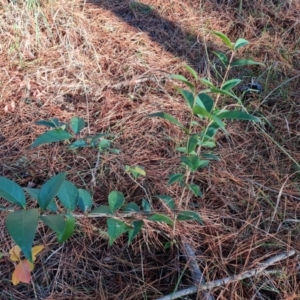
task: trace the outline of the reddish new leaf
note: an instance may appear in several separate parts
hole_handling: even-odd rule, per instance
[[[21,260],[15,269],[12,275],[12,282],[15,286],[16,285],[20,282],[25,283],[30,283],[31,277],[31,271],[33,270],[34,266],[34,265],[27,260]]]

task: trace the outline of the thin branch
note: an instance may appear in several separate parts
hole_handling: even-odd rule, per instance
[[[192,278],[195,286],[197,287],[202,284],[206,284],[203,273],[201,271],[196,260],[196,256],[194,251],[190,245],[187,242],[183,241],[182,244],[183,249],[187,262],[188,262]],[[214,300],[215,298],[208,292],[203,292],[201,299]]]
[[[235,281],[238,281],[255,276],[263,272],[270,273],[274,273],[274,270],[264,270],[268,267],[274,264],[295,254],[295,249],[287,252],[279,254],[267,260],[261,264],[259,268],[253,269],[249,271],[244,272],[238,275],[235,275],[220,279],[204,284],[202,284],[198,287],[192,286],[188,288],[168,295],[157,299],[158,300],[168,300],[177,299],[187,295],[193,294],[205,290],[210,290],[216,287],[219,287]]]

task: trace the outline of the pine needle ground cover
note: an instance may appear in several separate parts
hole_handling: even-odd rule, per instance
[[[40,221],[34,241],[36,246],[43,245],[43,250],[37,255],[30,283],[14,285],[11,278],[16,264],[10,260],[9,250],[15,245],[5,227],[6,210],[1,211],[0,299],[157,299],[167,296],[170,300],[179,291],[195,287],[184,299],[299,299],[299,235],[300,205],[299,180],[300,144],[299,140],[300,54],[299,2],[295,1],[199,1],[145,1],[2,1],[0,5],[0,91],[0,175],[28,188],[39,188],[53,175],[67,171],[67,179],[78,187],[91,191],[95,206],[106,205],[111,191],[121,191],[127,203],[133,202],[140,206],[144,198],[150,197],[155,211],[166,212],[169,208],[153,195],[170,195],[176,204],[199,213],[204,224],[193,221],[179,223],[174,231],[165,223],[146,222],[144,228],[128,247],[128,235],[121,236],[109,247],[106,219],[77,218],[73,236],[62,244],[57,243],[55,233]],[[240,51],[239,55],[265,64],[235,68],[228,76],[240,79],[244,86],[256,82],[263,88],[260,93],[250,92],[240,96],[244,108],[264,121],[258,125],[244,121],[226,121],[227,133],[219,132],[216,137],[216,144],[212,151],[219,159],[193,175],[201,189],[203,196],[194,196],[188,201],[179,184],[168,185],[168,175],[181,171],[179,147],[184,137],[179,127],[165,119],[149,117],[152,112],[164,111],[184,124],[188,122],[189,109],[176,87],[178,83],[169,76],[176,73],[193,80],[185,65],[192,66],[200,78],[205,78],[217,85],[221,84],[223,67],[216,53],[228,53],[221,40],[212,35],[212,31],[222,32],[232,40],[243,38],[251,43]],[[75,115],[83,118],[87,125],[81,134],[92,135],[102,132],[110,134],[110,143],[116,152],[104,152],[99,160],[94,149],[86,148],[70,151],[63,142],[31,148],[32,143],[46,130],[35,121],[55,118],[68,123]],[[206,284],[229,278],[203,292],[203,282],[195,282],[194,262],[200,269]],[[136,178],[129,174],[127,166],[140,166],[146,175]],[[223,95],[218,99],[220,106],[235,107],[236,102]],[[36,207],[36,202],[27,202],[28,209]],[[175,235],[178,244],[169,243]],[[265,264],[268,269],[256,273]],[[1,198],[1,207],[7,204]]]

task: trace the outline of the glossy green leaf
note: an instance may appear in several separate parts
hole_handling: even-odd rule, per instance
[[[192,153],[195,149],[198,143],[199,139],[198,135],[194,134],[195,135],[191,135],[188,140],[187,144],[187,148],[188,154]]]
[[[198,114],[206,117],[214,121],[220,128],[225,129],[225,124],[217,117],[211,114],[205,109],[201,107],[197,106],[196,105],[193,109],[193,112],[196,114]]]
[[[93,136],[89,138],[91,138],[91,142],[90,143],[92,147],[94,147],[98,145],[100,141],[99,141],[102,137],[110,135],[106,133],[100,133]]]
[[[182,182],[184,178],[185,175],[183,174],[170,174],[169,176],[168,185],[170,185],[176,182]]]
[[[195,86],[189,81],[188,80],[188,79],[181,75],[173,74],[175,75],[170,75],[170,78],[178,80],[182,82],[187,85],[190,89],[194,91],[195,90]]]
[[[183,153],[187,153],[187,148],[185,147],[177,147],[175,150]]]
[[[105,139],[101,139],[99,143],[99,146],[98,146],[100,150],[105,150],[109,148],[110,148],[111,144],[111,142],[109,140]]]
[[[199,186],[195,184],[188,184],[188,189],[189,187],[190,191],[192,191],[195,196],[201,196],[203,195],[201,191],[200,190]]]
[[[92,214],[104,214],[113,215],[113,212],[109,206],[101,206],[97,207],[89,213]]]
[[[258,62],[255,61],[250,59],[241,59],[237,60],[231,63],[230,67],[235,67],[247,65],[258,65],[265,66],[265,64]]]
[[[162,112],[156,112],[158,113],[153,113],[148,115],[148,116],[153,117],[159,117],[167,120],[174,124],[179,126],[182,127],[184,126],[177,120],[177,119],[170,115],[166,113]]]
[[[195,172],[198,168],[201,168],[207,166],[209,162],[208,160],[200,160],[199,156],[197,155],[192,155],[188,156],[183,156],[179,159],[190,168],[191,172]]]
[[[61,141],[70,139],[72,136],[70,133],[60,128],[58,129],[50,130],[44,133],[38,137],[30,147],[31,149],[37,146],[44,144]]]
[[[68,211],[72,211],[76,208],[78,201],[78,191],[75,185],[69,181],[65,180],[64,180],[57,194],[57,196],[62,204]]]
[[[168,217],[164,215],[160,214],[156,214],[158,213],[151,215],[153,216],[148,217],[148,220],[159,222],[162,222],[172,226],[173,224],[173,220]]]
[[[203,105],[203,106],[202,105],[198,105],[198,103],[196,100],[196,104],[201,107],[203,107],[204,106],[205,109],[210,113],[212,110],[214,106],[214,101],[210,96],[205,93],[202,93],[202,92],[197,95],[199,100],[200,100]]]
[[[202,158],[210,160],[219,160],[221,159],[217,156],[210,153],[201,153],[201,158]]]
[[[56,233],[57,238],[61,236],[63,234],[66,224],[66,223],[65,219],[63,215],[47,215],[43,216],[40,216],[40,218],[50,229]]]
[[[228,91],[240,83],[242,81],[239,79],[230,79],[232,80],[228,80],[222,85],[221,89],[224,90]]]
[[[29,210],[20,210],[12,212],[6,217],[6,226],[8,231],[12,238],[15,242],[21,249],[26,258],[31,262],[33,262],[32,257],[32,244],[35,236],[36,230],[38,223],[39,213],[38,209],[31,209]]]
[[[213,34],[221,39],[229,48],[229,49],[233,49],[233,47],[232,43],[228,37],[224,34],[218,31],[212,31],[212,35]]]
[[[201,83],[211,88],[214,87],[213,83],[207,79],[203,78],[201,78],[200,81]]]
[[[131,229],[127,224],[122,221],[110,218],[108,219],[107,220],[108,231],[109,241],[109,246],[111,246],[117,238],[123,234]]]
[[[83,189],[78,189],[78,198],[77,202],[80,209],[85,213],[91,209],[92,205],[92,197],[90,193],[87,190]]]
[[[211,88],[211,93],[215,93],[225,95],[230,97],[236,100],[237,100],[238,104],[239,103],[241,102],[240,98],[226,90],[222,89],[215,88]]]
[[[40,125],[45,126],[52,128],[56,128],[59,127],[60,123],[58,119],[54,118],[56,119],[46,120],[40,120],[35,122],[36,125]]]
[[[38,195],[40,190],[36,188],[23,188],[30,196],[31,198],[36,200],[38,199]]]
[[[194,107],[195,97],[194,99],[194,94],[191,92],[187,90],[183,89],[177,88],[178,92],[183,96],[187,103],[190,108],[193,108]]]
[[[203,222],[201,218],[198,213],[191,211],[183,211],[179,213],[177,217],[177,221],[183,221],[194,220],[198,222],[203,225]]]
[[[133,229],[130,229],[128,232],[129,236],[128,241],[128,245],[130,245],[131,244],[133,240],[141,230],[141,229],[144,224],[145,223],[141,220],[136,220],[131,223],[131,224],[133,227]]]
[[[70,121],[70,126],[72,130],[76,135],[80,133],[80,132],[85,126],[85,122],[83,118],[77,117],[72,117]]]
[[[247,39],[240,38],[235,42],[234,47],[234,49],[237,50],[249,44],[249,41],[245,40]]]
[[[241,111],[229,111],[225,110],[227,111],[222,111],[216,116],[221,119],[228,119],[243,120],[247,120],[256,122],[260,122],[260,119],[249,114],[245,112]]]
[[[213,52],[220,60],[224,65],[226,68],[228,65],[228,61],[227,57],[224,53],[220,52]]]
[[[126,212],[139,212],[140,210],[139,206],[135,203],[133,202],[129,202],[131,203],[126,204],[123,209]]]
[[[26,200],[25,195],[23,190],[18,184],[11,180],[4,177],[0,176],[0,197],[17,205],[23,208],[27,207],[26,206]]]
[[[47,209],[53,212],[56,212],[57,210],[57,208],[55,200],[53,199],[47,207]]]
[[[173,198],[167,195],[156,195],[153,197],[155,197],[163,201],[170,209],[174,210],[175,208],[175,203],[173,199],[171,199]]]
[[[142,199],[142,207],[145,213],[151,213],[152,209],[150,204],[146,199]]]
[[[60,233],[57,237],[59,243],[62,243],[71,237],[74,231],[75,227],[75,219],[72,215],[68,214],[65,214],[65,226],[63,232]]]
[[[66,172],[64,172],[56,175],[51,178],[45,183],[43,184],[38,195],[38,199],[37,200],[42,210],[45,210],[57,194],[59,191],[64,181],[66,176]]]
[[[197,74],[195,70],[188,65],[185,66],[185,67],[189,73],[193,76],[196,81],[199,79]]]
[[[117,191],[113,191],[109,194],[108,199],[110,209],[114,212],[121,208],[123,205],[125,201],[124,195],[120,192]]]
[[[77,140],[70,145],[70,149],[74,149],[78,148],[89,147],[90,145],[90,144],[83,140]]]

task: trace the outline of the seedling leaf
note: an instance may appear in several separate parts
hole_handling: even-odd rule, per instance
[[[44,144],[66,140],[72,138],[72,135],[68,132],[67,131],[60,128],[57,129],[51,130],[50,130],[44,133],[38,137],[30,147],[30,149],[31,149],[37,146]]]
[[[35,235],[36,230],[38,223],[39,214],[38,209],[31,209],[29,210],[22,210],[11,212],[6,218],[6,226],[9,233],[15,242],[21,249],[26,258],[31,262],[33,262],[32,252],[31,251],[32,245]]]
[[[39,192],[38,197],[38,202],[42,210],[45,210],[57,194],[59,191],[64,181],[66,176],[66,172],[64,172],[56,175],[51,178],[45,183],[44,183]]]
[[[158,222],[162,222],[172,226],[173,225],[173,221],[168,217],[164,215],[160,214],[156,214],[158,213],[151,215],[153,216],[148,217],[148,220],[150,220]]]
[[[77,200],[79,208],[85,213],[89,210],[91,209],[92,203],[92,197],[90,193],[87,190],[83,189],[78,189],[78,200]]]
[[[76,208],[78,201],[78,191],[75,185],[69,181],[65,180],[64,180],[57,194],[58,197],[62,204],[68,211],[72,211]]]
[[[4,198],[4,199],[13,203],[25,209],[26,205],[26,200],[24,192],[22,189],[18,184],[11,180],[4,177],[0,176],[0,197]]]
[[[109,206],[112,211],[113,212],[114,212],[121,208],[123,205],[125,201],[124,195],[120,192],[117,191],[113,191],[109,194],[108,198]]]
[[[163,201],[170,209],[174,210],[175,208],[175,203],[173,199],[171,199],[173,198],[167,195],[156,195],[153,197],[155,197]]]
[[[83,119],[79,117],[72,117],[70,121],[70,126],[72,130],[76,135],[80,133],[81,130],[85,127],[85,123],[84,119]]]
[[[196,212],[190,211],[183,211],[179,213],[177,217],[177,221],[183,221],[194,220],[203,225],[203,222],[200,216]]]

